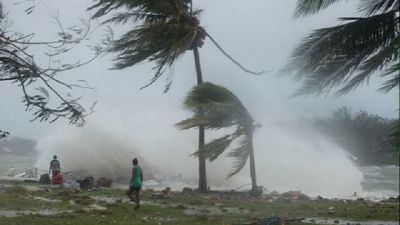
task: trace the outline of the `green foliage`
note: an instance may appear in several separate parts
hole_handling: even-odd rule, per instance
[[[396,10],[398,9],[400,0],[381,0],[377,1],[367,0],[360,0],[359,10],[366,16],[362,17],[341,18],[344,24],[327,28],[318,29],[309,34],[296,49],[292,55],[292,59],[286,68],[284,72],[292,72],[295,79],[303,81],[303,86],[294,95],[325,94],[335,87],[340,87],[337,94],[345,94],[369,80],[371,76],[377,72],[380,76],[385,77],[386,81],[382,85],[381,90],[387,92],[398,86],[400,81],[399,77],[398,54],[397,49],[400,42],[399,35],[400,30],[399,19],[399,15]],[[332,0],[299,0],[297,8],[296,15],[308,15],[314,13],[338,1]]]
[[[178,0],[157,0],[153,1],[141,0],[99,0],[88,10],[96,10],[92,18],[97,18],[102,17],[114,10],[123,10],[104,22],[105,23],[122,24],[135,22],[137,25],[131,30],[122,35],[119,39],[115,40],[109,51],[118,54],[115,59],[114,69],[122,69],[133,66],[144,61],[155,62],[155,73],[149,84],[145,85],[144,88],[150,85],[158,79],[163,73],[165,69],[169,67],[181,56],[188,50],[196,46],[198,41],[204,37],[204,29],[199,26],[199,22],[196,17],[201,11],[190,11],[186,1]],[[170,85],[169,83],[166,88],[166,92]]]
[[[220,129],[224,128],[235,127],[235,131],[230,134],[214,140],[206,144],[203,149],[206,156],[209,160],[214,160],[228,148],[235,139],[240,139],[238,146],[231,151],[228,155],[236,160],[233,167],[232,171],[228,176],[228,178],[240,171],[245,165],[249,156],[251,138],[255,128],[253,119],[236,95],[227,89],[223,87],[207,82],[193,88],[187,95],[184,101],[184,108],[193,112],[195,114],[190,118],[186,119],[176,124],[181,129],[188,129],[202,126],[208,129]],[[193,155],[199,155],[197,150]]]

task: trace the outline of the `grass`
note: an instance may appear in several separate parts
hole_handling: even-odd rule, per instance
[[[144,203],[139,210],[134,210],[134,205],[126,201],[125,191],[116,189],[108,188],[93,192],[85,191],[76,193],[59,189],[52,189],[31,191],[20,185],[0,188],[0,210],[24,210],[47,209],[60,209],[69,210],[73,212],[49,216],[37,215],[29,215],[14,217],[0,217],[0,225],[86,225],[93,224],[106,225],[119,224],[123,225],[142,224],[156,225],[163,224],[186,225],[192,224],[221,225],[228,224],[232,225],[247,224],[252,221],[274,214],[282,218],[299,218],[316,217],[339,218],[358,220],[369,220],[396,221],[399,217],[399,200],[376,203],[362,201],[322,200],[302,200],[270,201],[266,199],[253,199],[240,196],[226,195],[216,193],[210,194],[203,194],[193,193],[189,194],[177,193],[172,193],[169,199],[152,199],[150,191],[144,191],[142,195]],[[113,197],[125,200],[111,203],[96,201],[91,197]],[[59,202],[50,202],[34,199],[34,197],[41,197],[60,200]],[[104,207],[104,210],[89,209],[94,204]],[[215,214],[206,213],[208,208],[220,212]],[[188,210],[199,212],[205,211],[203,213],[188,214]],[[230,211],[231,207],[237,210]]]

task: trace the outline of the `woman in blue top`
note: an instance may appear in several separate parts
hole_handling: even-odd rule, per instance
[[[142,169],[138,166],[138,162],[137,158],[134,158],[132,162],[133,163],[132,176],[129,185],[128,197],[136,203],[135,209],[138,209],[140,206],[140,191],[142,187],[143,176]]]

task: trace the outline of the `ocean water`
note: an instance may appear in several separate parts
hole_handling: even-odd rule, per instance
[[[399,166],[384,166],[380,167],[376,166],[357,167],[363,175],[361,183],[362,190],[359,194],[355,192],[356,196],[345,193],[341,196],[336,197],[349,198],[356,198],[361,197],[373,200],[385,199],[391,197],[395,197],[399,196]],[[34,155],[28,155],[18,156],[6,154],[0,154],[0,177],[5,175],[6,172],[10,170],[10,168],[15,168],[15,174],[23,172],[32,168],[36,165],[38,158]],[[193,184],[185,185],[184,181],[175,178],[174,180],[168,181],[160,181],[160,184],[166,186],[170,186],[174,189],[179,190],[185,186],[193,186]],[[235,187],[241,186],[243,184],[238,183]],[[43,168],[40,172],[46,172]],[[323,196],[326,193],[318,193]],[[151,186],[157,186],[157,184],[152,184]],[[287,187],[287,189],[291,189],[291,187]]]
[[[37,159],[36,155],[33,154],[29,155],[25,155],[17,156],[9,154],[0,154],[0,175],[3,175],[8,171],[14,167],[16,172],[20,173],[33,168],[35,164]]]
[[[362,196],[363,197],[375,199],[379,199],[391,197],[397,197],[399,194],[399,166],[384,166],[380,167],[376,166],[369,166],[367,167],[362,167],[360,168],[363,174],[363,180],[361,183],[363,191]]]

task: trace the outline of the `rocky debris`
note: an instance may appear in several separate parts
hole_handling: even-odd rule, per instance
[[[184,187],[182,190],[182,193],[191,193],[194,191],[192,189],[188,187]]]
[[[78,182],[80,184],[80,188],[82,189],[89,190],[87,189],[92,189],[94,186],[94,180],[93,176],[90,176],[86,177],[83,179],[79,179],[75,181]]]
[[[97,181],[96,179],[95,186],[98,187],[111,187],[112,183],[112,180],[104,177],[100,177]]]
[[[250,190],[249,193],[252,197],[260,197],[263,193],[263,186],[259,186],[254,190]]]
[[[364,198],[357,198],[356,201],[359,202],[365,203],[366,202]]]
[[[154,199],[163,199],[170,198],[171,196],[171,189],[172,188],[168,187],[166,188],[160,192],[152,192],[151,194],[151,198]]]
[[[51,182],[51,180],[49,174],[45,173],[46,174],[43,174],[40,176],[39,183],[44,184],[50,184]]]
[[[307,200],[311,199],[300,191],[290,191],[288,192],[282,193],[281,196],[284,197],[289,198],[293,200]]]
[[[244,225],[285,225],[291,224],[296,225],[294,224],[299,224],[306,218],[281,218],[277,216],[273,215],[272,216],[265,218],[252,219],[252,220],[245,223]]]

